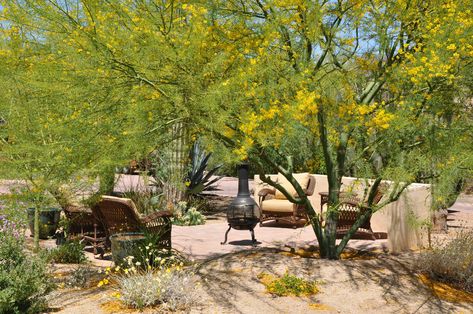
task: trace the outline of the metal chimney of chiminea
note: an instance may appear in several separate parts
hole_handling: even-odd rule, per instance
[[[254,233],[254,228],[260,220],[260,209],[254,200],[250,195],[248,179],[249,171],[249,166],[246,162],[237,166],[238,176],[238,193],[236,198],[231,203],[227,211],[227,219],[229,227],[225,234],[225,240],[220,244],[226,244],[228,234],[231,228],[238,230],[249,230],[252,238],[252,245],[256,246],[256,241]]]

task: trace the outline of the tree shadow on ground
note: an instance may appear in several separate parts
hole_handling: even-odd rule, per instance
[[[284,312],[279,301],[267,293],[257,277],[262,272],[280,276],[287,272],[312,280],[323,281],[320,290],[340,294],[340,303],[346,303],[346,297],[368,289],[375,291],[371,299],[361,293],[359,303],[359,313],[369,309],[373,310],[381,306],[388,306],[393,311],[398,311],[410,313],[446,313],[461,309],[467,312],[470,308],[465,304],[453,304],[442,300],[419,280],[415,261],[418,256],[414,253],[399,255],[390,255],[382,253],[366,254],[373,251],[367,244],[366,249],[362,246],[358,246],[360,254],[351,254],[350,259],[334,261],[320,259],[316,257],[305,257],[278,249],[258,248],[219,256],[202,262],[197,269],[197,274],[203,278],[203,285],[212,301],[235,313],[241,313],[246,312],[238,301],[242,298],[250,298],[252,304],[261,310],[264,306],[265,311]],[[301,301],[307,303],[318,303],[319,295]]]

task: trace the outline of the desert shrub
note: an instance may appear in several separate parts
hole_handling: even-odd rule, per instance
[[[207,191],[213,191],[218,190],[214,184],[222,178],[215,175],[221,166],[222,165],[217,165],[209,169],[209,160],[212,154],[213,153],[206,153],[201,147],[199,141],[195,141],[192,148],[189,153],[189,158],[190,162],[188,171],[185,179],[186,193],[189,196],[196,196],[201,195],[202,192]]]
[[[194,274],[192,271],[184,269],[184,261],[173,255],[163,255],[163,252],[155,250],[150,244],[145,247],[143,254],[154,257],[148,258],[137,256],[128,256],[122,266],[117,266],[114,268],[107,268],[105,273],[106,277],[98,283],[98,287],[112,283],[116,283],[114,296],[125,305],[132,308],[142,309],[146,307],[157,306],[164,310],[184,310],[189,308],[197,300],[195,289],[196,282]]]
[[[174,208],[173,215],[174,213],[173,224],[186,226],[199,225],[205,224],[206,218],[196,207],[188,207],[186,202],[179,202]]]
[[[26,202],[23,198],[23,195],[17,194],[0,194],[0,215],[7,217],[10,223],[20,223],[24,224],[27,220],[27,215],[26,208],[31,207],[31,203]],[[26,210],[20,210],[24,208]],[[14,191],[16,191],[13,187]],[[18,231],[21,229],[17,229]]]
[[[23,235],[17,230],[21,228],[4,217],[0,217],[0,313],[34,313],[42,311],[45,307],[45,302],[44,297],[52,288],[46,268],[46,263],[40,256],[27,254],[25,250],[25,240]]]
[[[187,226],[200,225],[205,224],[206,218],[203,214],[196,209],[192,207],[184,214],[174,218],[173,223],[177,225]]]
[[[88,260],[84,252],[84,245],[78,241],[69,241],[64,244],[57,247],[49,251],[48,256],[49,260],[57,263],[72,264],[72,263],[77,264],[84,263]]]
[[[439,246],[422,254],[418,260],[418,265],[421,271],[427,275],[432,279],[451,284],[461,289],[473,292],[473,231],[467,232],[460,232],[454,239],[447,243]]]
[[[282,277],[278,278],[272,275],[262,272],[264,273],[259,274],[258,277],[265,287],[268,292],[275,295],[280,296],[291,296],[289,295],[298,296],[304,296],[316,294],[319,290],[315,281],[308,281],[304,279],[291,274],[285,273]]]
[[[146,271],[130,272],[126,275],[118,276],[116,280],[118,287],[115,296],[122,302],[129,307],[141,309],[151,306],[160,305],[162,309],[175,310],[181,310],[188,309],[196,301],[195,290],[195,281],[192,273],[186,271],[174,269],[167,269],[155,270],[151,269]]]
[[[138,211],[143,214],[149,214],[159,210],[163,205],[163,201],[162,194],[157,193],[150,189],[143,189],[141,190],[137,188],[132,188],[127,191],[123,193],[122,197],[131,199],[135,204]]]
[[[97,270],[92,268],[89,266],[79,266],[71,272],[69,276],[68,275],[64,283],[66,286],[73,287],[78,287],[82,288],[90,286],[92,281],[97,278]]]

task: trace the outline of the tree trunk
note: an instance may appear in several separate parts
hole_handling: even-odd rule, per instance
[[[336,240],[336,229],[338,221],[338,204],[339,200],[340,184],[337,179],[335,174],[331,176],[328,176],[329,184],[329,192],[326,217],[326,222],[324,230],[324,238],[323,245],[320,245],[321,249],[321,257],[331,259],[338,259],[339,257],[337,253]],[[324,253],[322,256],[322,251]]]
[[[327,130],[325,126],[325,118],[323,110],[319,110],[318,115],[320,138],[327,170],[327,177],[329,189],[328,202],[326,217],[326,222],[323,234],[323,240],[319,243],[321,258],[338,259],[336,244],[336,228],[338,220],[338,213],[337,208],[339,200],[339,195],[341,183],[341,174],[343,169],[339,169],[340,165],[343,165],[345,156],[339,155],[347,151],[339,148],[337,152],[337,164],[334,163],[328,139]]]
[[[184,179],[189,149],[189,138],[187,130],[182,121],[174,124],[171,131],[173,140],[171,146],[169,162],[170,172],[170,177],[168,182],[164,182],[164,190],[168,203],[176,204],[181,201],[185,200]]]
[[[39,246],[40,221],[39,217],[40,209],[39,203],[35,205],[34,218],[34,252],[38,252],[40,247]]]

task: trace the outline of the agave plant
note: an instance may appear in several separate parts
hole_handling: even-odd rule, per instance
[[[185,183],[187,188],[186,194],[191,195],[197,195],[205,191],[214,191],[218,189],[213,185],[222,177],[218,177],[211,179],[212,177],[221,166],[221,164],[207,171],[208,163],[211,153],[207,153],[202,149],[197,141],[195,141],[190,152],[190,158],[191,162],[189,170],[187,174]]]

